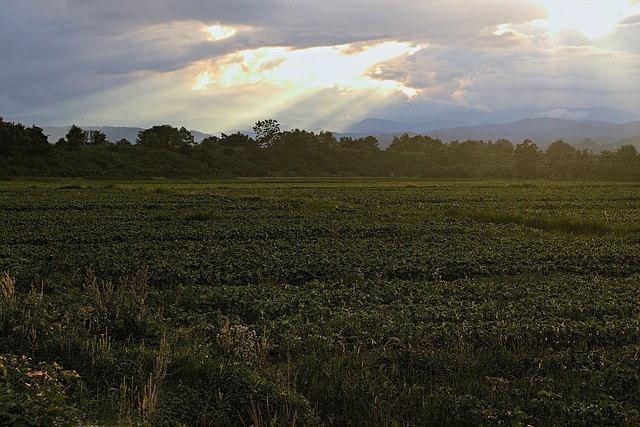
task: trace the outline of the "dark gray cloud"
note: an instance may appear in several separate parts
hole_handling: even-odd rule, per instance
[[[186,20],[217,21],[232,24],[243,24],[258,25],[281,12],[282,6],[279,1],[247,0],[188,0],[184,1],[166,0],[115,0],[106,2],[101,0],[57,0],[65,5],[68,12],[77,16],[81,16],[107,26],[112,25],[118,26],[153,24]]]

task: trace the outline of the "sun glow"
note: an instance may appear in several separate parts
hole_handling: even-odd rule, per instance
[[[328,88],[338,88],[343,91],[358,89],[375,89],[390,92],[400,92],[410,97],[415,96],[418,92],[398,81],[383,78],[376,75],[376,65],[397,57],[414,54],[423,47],[394,41],[371,45],[344,45],[303,49],[292,49],[284,47],[269,47],[238,52],[203,65],[204,70],[198,72],[194,89],[204,89],[215,84],[225,88],[259,84],[264,84],[310,90]]]
[[[238,32],[235,28],[224,26],[217,24],[204,28],[204,30],[208,35],[208,41],[218,41],[230,38],[234,36]]]
[[[640,5],[634,4],[627,0],[535,0],[546,10],[546,17],[531,22],[530,24],[543,28],[554,34],[569,30],[577,31],[589,38],[600,38],[613,32],[620,21],[627,17],[640,13]]]

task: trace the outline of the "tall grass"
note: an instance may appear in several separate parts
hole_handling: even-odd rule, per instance
[[[175,326],[162,316],[163,308],[170,309],[171,301],[150,303],[151,293],[148,282],[151,275],[145,268],[117,281],[101,280],[90,269],[81,288],[72,290],[62,297],[34,288],[23,294],[17,291],[15,280],[6,272],[0,278],[0,348],[9,348],[35,360],[48,362],[48,366],[63,366],[81,373],[78,381],[71,390],[69,403],[80,411],[67,411],[79,419],[106,425],[157,426],[191,425],[198,426],[280,425],[293,426],[314,425],[318,423],[308,401],[293,391],[266,381],[258,372],[267,366],[269,346],[266,328],[261,334],[238,322],[231,322],[224,316],[214,319],[208,334]],[[57,408],[67,389],[56,388],[60,393],[48,392],[41,404],[44,408]],[[44,371],[43,375],[58,375]],[[8,405],[19,404],[11,400]]]
[[[448,211],[445,215],[460,219],[470,219],[482,223],[509,224],[514,224],[533,228],[546,231],[580,235],[603,235],[614,232],[622,232],[629,229],[625,228],[624,230],[619,227],[615,227],[605,221],[559,216],[552,217],[535,214],[526,214],[510,211],[496,212],[473,210],[466,211]]]

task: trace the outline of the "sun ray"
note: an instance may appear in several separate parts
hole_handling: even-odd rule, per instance
[[[368,44],[364,43],[296,49],[287,47],[267,47],[236,52],[217,58],[193,64],[189,69],[192,92],[198,92],[199,101],[209,113],[220,110],[215,104],[207,105],[207,99],[229,98],[235,101],[226,104],[226,110],[232,114],[234,123],[249,122],[282,114],[292,119],[297,125],[324,122],[338,122],[357,111],[357,115],[374,109],[397,97],[412,98],[418,94],[418,90],[409,86],[390,75],[375,72],[387,61],[414,54],[425,46],[393,41]]]
[[[197,76],[197,81],[196,85],[191,89],[195,90],[199,90],[206,89],[208,85],[210,82],[209,72],[208,71],[204,71]]]

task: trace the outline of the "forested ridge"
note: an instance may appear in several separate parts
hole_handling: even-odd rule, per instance
[[[298,129],[282,131],[276,120],[256,121],[254,128],[254,137],[241,133],[208,137],[198,144],[187,129],[164,125],[158,125],[140,132],[134,144],[127,140],[109,141],[101,131],[86,132],[73,124],[65,137],[51,145],[40,127],[5,121],[0,117],[0,177],[61,177],[112,178],[188,177],[192,178],[258,176],[399,176],[445,178],[592,179],[640,180],[640,157],[634,145],[625,145],[616,150],[597,153],[577,149],[561,140],[556,141],[543,151],[531,139],[518,142],[501,139],[494,141],[470,140],[445,143],[431,136],[406,134],[395,137],[387,150],[381,150],[374,136],[358,138],[345,137],[337,138],[330,132],[316,133]]]

